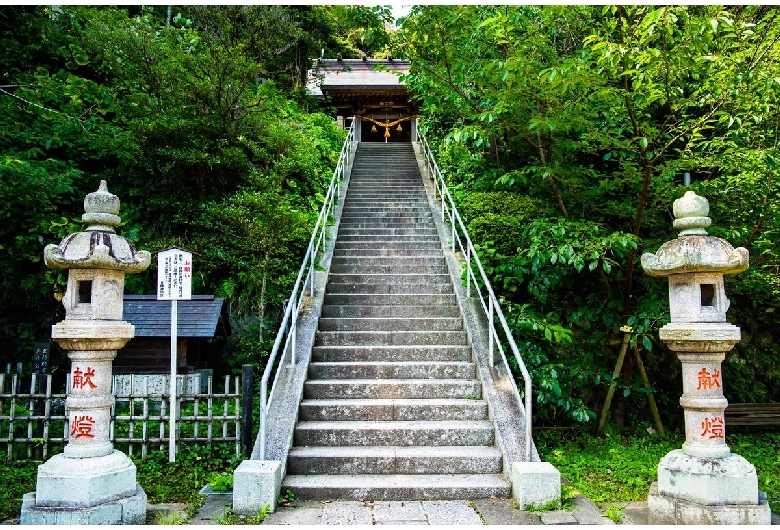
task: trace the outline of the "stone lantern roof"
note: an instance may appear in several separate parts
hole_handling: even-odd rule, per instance
[[[106,182],[102,180],[98,190],[87,195],[84,200],[84,211],[82,221],[87,225],[84,232],[73,233],[65,237],[59,245],[48,245],[44,250],[45,263],[49,268],[65,270],[70,269],[105,269],[118,270],[127,273],[136,273],[144,270],[150,265],[151,255],[147,250],[137,252],[133,244],[125,238],[116,234],[114,228],[122,221],[118,215],[120,203],[118,197],[108,192]]]
[[[741,247],[734,249],[732,245],[723,239],[707,235],[706,229],[712,222],[708,216],[709,204],[706,198],[696,195],[694,191],[689,191],[681,198],[676,200],[673,205],[674,221],[673,226],[681,230],[676,239],[664,243],[655,254],[645,253],[641,258],[641,265],[649,276],[661,277],[673,274],[714,272],[724,274],[735,274],[746,270],[749,265],[749,254],[746,248]]]

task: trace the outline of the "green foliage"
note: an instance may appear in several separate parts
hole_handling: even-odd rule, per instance
[[[331,13],[338,25],[337,37],[344,47],[343,49],[344,57],[359,58],[362,53],[370,57],[386,52],[391,39],[387,26],[393,22],[390,6],[382,5],[371,6],[355,5],[338,5],[332,7]]]
[[[186,524],[187,520],[187,514],[178,511],[174,511],[169,513],[158,513],[155,519],[155,525],[181,525]]]
[[[315,111],[301,91],[309,61],[323,47],[337,49],[337,22],[325,6],[186,6],[166,23],[164,9],[137,7],[59,6],[55,8],[14,6],[0,10],[0,34],[5,49],[15,51],[0,58],[5,83],[0,89],[0,201],[0,265],[3,305],[0,315],[1,359],[29,360],[34,341],[49,337],[51,324],[61,318],[61,305],[51,296],[63,294],[65,275],[46,269],[41,260],[43,247],[81,229],[82,200],[103,178],[122,201],[122,234],[142,249],[157,250],[177,245],[197,252],[193,290],[197,293],[219,293],[227,298],[235,337],[223,356],[229,371],[248,361],[262,364],[269,335],[296,274],[344,136],[331,117]],[[127,278],[126,287],[130,293],[154,292],[155,263],[147,272]]]
[[[617,524],[618,524],[623,520],[623,516],[625,508],[617,505],[611,505],[605,510],[604,515],[612,521]]]
[[[295,502],[297,498],[293,491],[287,489],[283,495],[280,495],[277,501],[279,505],[288,505]]]
[[[534,410],[543,422],[587,421],[602,404],[620,343],[622,324],[634,327],[631,348],[638,342],[654,389],[642,389],[631,355],[619,379],[621,410],[644,415],[645,392],[654,392],[664,414],[674,414],[680,376],[675,357],[655,340],[657,329],[669,320],[665,282],[643,276],[638,257],[672,238],[670,205],[689,188],[709,198],[713,223],[710,233],[749,248],[752,269],[729,281],[730,319],[750,331],[725,361],[737,379],[726,389],[729,399],[740,401],[778,401],[775,335],[772,331],[780,293],[777,235],[780,210],[777,168],[777,103],[780,92],[780,24],[775,6],[416,6],[400,31],[413,67],[405,80],[424,110],[422,127],[465,217],[471,236],[505,310],[533,377],[540,406]],[[530,198],[540,206],[536,215],[507,214],[500,208],[506,199],[490,200],[495,191]],[[692,186],[681,186],[684,171],[693,174]]]
[[[180,447],[174,463],[168,463],[168,451],[153,451],[145,459],[135,456],[131,457],[136,466],[139,483],[146,493],[150,503],[163,503],[178,502],[190,504],[191,509],[198,508],[204,499],[197,493],[212,475],[224,473],[231,474],[241,459],[234,454],[234,446],[226,443],[223,447],[216,446],[212,449],[185,446]]]
[[[523,246],[524,242],[522,236],[524,228],[530,220],[545,216],[552,213],[546,205],[538,200],[507,191],[493,191],[491,192],[475,192],[464,195],[458,205],[459,211],[463,217],[470,235],[476,241],[484,242],[485,248],[495,248],[495,251],[504,256],[514,254],[518,247]]]
[[[571,431],[562,436],[559,430],[536,429],[534,438],[543,459],[553,464],[572,485],[589,499],[597,503],[638,501],[646,499],[650,483],[657,480],[657,465],[661,458],[669,452],[680,447],[684,441],[684,435],[675,432],[663,439],[660,435],[614,431],[601,438]],[[770,506],[774,512],[780,503],[780,482],[777,478],[780,467],[780,434],[772,433],[754,434],[729,434],[728,443],[733,452],[742,456],[755,465],[759,480],[759,490],[767,492]]]
[[[257,525],[262,524],[270,512],[270,506],[265,506],[254,515],[249,516],[234,514],[231,508],[226,508],[217,520],[218,525]]]
[[[233,473],[224,472],[212,472],[208,478],[208,483],[214,491],[223,492],[232,491],[233,487]]]
[[[8,463],[4,461],[0,464],[0,474],[3,478],[2,482],[3,486],[0,490],[0,521],[12,518],[19,517],[23,494],[27,493],[35,490],[37,477],[37,469],[40,462],[33,461]]]

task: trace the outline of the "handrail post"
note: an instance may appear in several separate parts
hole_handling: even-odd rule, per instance
[[[455,228],[454,209],[454,205],[451,205],[450,214],[450,221],[452,226],[451,230],[452,246],[452,253],[456,252],[456,232]]]
[[[293,318],[293,322],[291,332],[291,366],[294,366],[296,363],[297,339],[297,323],[298,309],[296,306],[296,311],[292,318]]]
[[[259,455],[261,460],[265,460],[266,438],[267,393],[267,379],[264,377],[261,382],[260,397],[261,404],[260,405],[259,429],[260,447]]]
[[[489,305],[488,318],[489,346],[489,360],[491,369],[494,365],[494,334],[495,330],[493,322],[493,315],[494,311],[493,302],[493,296],[488,296]]]
[[[309,280],[310,286],[310,296],[313,298],[315,294],[314,279],[315,281],[315,254],[316,248],[312,248],[310,251],[310,282]],[[324,235],[324,230],[323,233]]]
[[[470,281],[471,277],[471,266],[470,249],[471,249],[470,245],[466,245],[466,287],[466,293],[467,299],[471,297],[470,291],[471,283]]]

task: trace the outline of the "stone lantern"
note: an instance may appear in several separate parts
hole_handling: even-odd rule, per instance
[[[742,272],[749,267],[749,255],[745,248],[734,249],[727,241],[707,234],[706,229],[710,224],[708,200],[689,191],[673,203],[674,227],[680,230],[678,238],[663,244],[656,254],[646,253],[640,259],[645,272],[651,276],[668,277],[671,321],[659,330],[659,336],[678,357],[682,363],[683,391],[680,403],[684,410],[686,440],[681,449],[670,452],[659,461],[658,478],[648,496],[649,524],[770,524],[771,513],[764,494],[759,492],[755,467],[742,457],[732,453],[726,443],[724,409],[729,405],[724,396],[721,364],[726,354],[741,338],[740,329],[725,320],[729,302],[725,292],[723,275]]]
[[[120,223],[118,198],[107,191],[106,182],[101,180],[99,189],[85,197],[82,221],[87,225],[85,231],[69,235],[58,245],[48,245],[43,252],[47,267],[68,271],[68,282],[63,302],[66,312],[66,319],[52,327],[52,337],[67,353],[71,362],[69,395],[67,399],[69,440],[63,451],[38,467],[36,492],[25,494],[21,514],[21,524],[145,524],[146,495],[137,483],[135,466],[125,454],[114,449],[109,439],[110,412],[114,402],[112,383],[112,363],[118,350],[134,337],[134,326],[122,320],[125,273],[140,273],[150,265],[150,252],[137,252],[131,242],[116,234],[114,228]]]

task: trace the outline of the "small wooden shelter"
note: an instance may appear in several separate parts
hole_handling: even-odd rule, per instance
[[[389,57],[385,59],[364,59],[316,59],[309,73],[307,91],[314,96],[325,100],[336,109],[340,121],[352,116],[356,118],[356,140],[366,142],[405,142],[416,141],[416,125],[414,117],[418,114],[418,105],[411,101],[409,92],[399,76],[409,72],[410,62]]]
[[[135,336],[118,353],[114,363],[114,374],[137,374],[142,373],[157,374],[170,373],[171,302],[167,300],[158,301],[155,295],[125,295],[123,302],[123,319],[135,326]],[[223,299],[208,295],[192,295],[192,299],[178,301],[177,331],[178,335],[178,354],[177,371],[182,374],[191,373],[198,368],[213,368],[230,331],[228,315]]]

